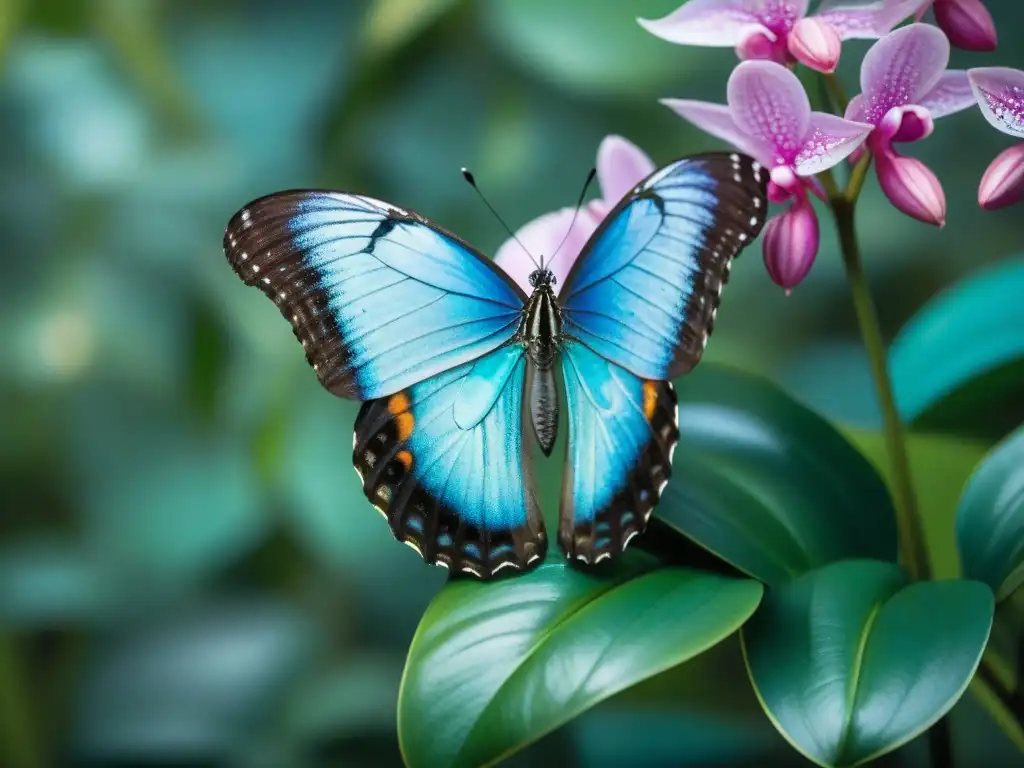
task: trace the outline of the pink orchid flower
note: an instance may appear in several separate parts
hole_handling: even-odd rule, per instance
[[[602,197],[581,207],[574,225],[575,208],[567,207],[538,217],[517,230],[515,239],[509,239],[497,250],[495,261],[529,294],[532,289],[527,278],[536,267],[530,257],[537,258],[543,254],[546,268],[551,269],[556,278],[555,291],[561,287],[573,263],[590,237],[602,221],[623,196],[654,171],[656,166],[641,149],[620,136],[610,135],[603,140],[598,149],[596,167]]]
[[[915,13],[928,0],[881,0],[865,3],[824,0],[814,15],[808,15],[809,0],[691,0],[660,20],[637,19],[639,23],[652,34],[674,43],[700,46],[735,47],[740,59],[768,59],[785,65],[797,60],[809,67],[827,73],[834,71],[839,59],[842,39],[876,39],[889,31],[899,22]]]
[[[1024,139],[1024,71],[999,67],[969,69],[968,77],[974,94],[983,114],[990,124],[1000,131],[1016,138]],[[999,154],[984,174],[979,187],[979,204],[986,210],[1000,209],[1024,199],[1024,143],[1020,143]]]
[[[946,204],[942,186],[931,170],[918,160],[900,155],[893,148],[893,142],[911,142],[926,138],[934,130],[934,119],[960,111],[975,103],[966,71],[946,70],[950,52],[949,41],[939,29],[925,24],[911,24],[890,33],[873,45],[863,60],[860,74],[862,93],[852,99],[846,111],[846,118],[876,126],[867,140],[867,147],[875,154],[877,176],[883,192],[897,209],[918,220],[941,227],[945,223]]]
[[[769,198],[777,203],[793,200],[791,208],[769,223],[763,243],[765,263],[772,280],[788,290],[799,283],[809,271],[818,250],[818,230],[817,221],[807,193],[821,194],[812,176],[838,164],[859,147],[873,129],[870,125],[811,110],[809,99],[796,75],[782,65],[768,61],[746,61],[737,66],[727,82],[727,105],[688,100],[666,99],[661,101],[702,130],[732,144],[770,169]]]
[[[997,46],[997,35],[993,19],[981,0],[928,0],[916,15],[916,20],[920,21],[929,7],[933,9],[936,21],[939,27],[947,36],[953,46],[965,50],[977,52],[993,52]]]

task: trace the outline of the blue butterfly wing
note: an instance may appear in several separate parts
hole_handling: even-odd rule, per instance
[[[525,356],[522,345],[510,343],[473,362],[463,364],[393,394],[364,404],[356,421],[353,460],[368,499],[384,514],[396,538],[415,548],[427,562],[444,566],[485,579],[507,568],[522,570],[539,564],[547,547],[542,520],[534,495],[530,457],[523,437]]]
[[[727,280],[732,259],[758,235],[765,221],[767,172],[751,158],[741,154],[709,153],[679,160],[654,173],[625,197],[607,217],[574,264],[558,297],[563,311],[563,332],[581,341],[602,356],[646,379],[672,379],[689,371],[698,363],[713,325],[723,285]]]
[[[569,415],[569,433],[558,540],[570,558],[593,562],[618,555],[633,536],[643,531],[671,473],[671,456],[678,436],[675,393],[669,380],[686,373],[698,363],[710,333],[732,259],[758,235],[764,223],[767,205],[767,172],[751,158],[740,154],[712,153],[682,159],[652,174],[617,205],[588,243],[570,271],[560,295],[563,318],[563,372]]]
[[[569,425],[566,474],[563,483],[558,541],[569,558],[595,563],[618,555],[636,534],[642,533],[671,473],[671,457],[678,438],[676,396],[671,382],[643,379],[604,358],[578,342],[568,342],[562,349],[562,366]]]
[[[248,284],[262,289],[290,322],[322,384],[336,395],[363,400],[383,397],[498,348],[516,333],[525,297],[513,281],[474,249],[415,214],[367,197],[323,191],[291,191],[256,199],[232,217],[224,237],[225,254],[236,273]]]

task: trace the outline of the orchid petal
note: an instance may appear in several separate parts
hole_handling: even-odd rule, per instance
[[[596,168],[603,199],[613,205],[655,170],[655,164],[641,149],[621,136],[609,135],[602,142],[598,150]]]
[[[734,47],[753,31],[768,32],[774,39],[774,34],[760,22],[757,12],[761,6],[760,0],[690,0],[675,11],[658,20],[638,18],[637,22],[649,32],[669,42],[689,45]]]
[[[727,87],[727,99],[733,120],[740,130],[772,148],[774,161],[770,165],[792,162],[802,147],[803,140],[810,132],[811,111],[808,97],[797,76],[784,66],[769,61],[744,61],[736,67],[729,79]]]
[[[753,157],[762,164],[770,167],[773,154],[771,147],[741,131],[733,119],[728,106],[701,101],[674,99],[661,99],[662,103],[703,131],[730,144]]]
[[[863,94],[859,94],[851,98],[849,102],[844,115],[845,119],[856,122],[867,122],[865,118],[866,112],[866,101]]]
[[[918,100],[919,105],[926,108],[931,114],[932,119],[937,119],[960,111],[974,105],[976,101],[967,72],[963,70],[948,70],[943,73],[934,87]]]
[[[1013,136],[1024,138],[1024,71],[1001,67],[977,68],[968,71],[968,76],[977,101],[986,120],[996,129]]]
[[[796,172],[802,176],[810,176],[831,168],[846,158],[863,143],[874,128],[872,125],[850,121],[828,113],[814,112],[811,115],[811,129],[810,136],[803,144],[795,162]]]
[[[929,0],[877,0],[868,4],[854,5],[830,2],[823,3],[815,17],[828,23],[836,29],[842,39],[876,39],[887,33],[901,21],[919,11]]]
[[[592,212],[589,205],[581,208],[573,223],[576,208],[567,207],[541,216],[529,222],[517,230],[514,239],[507,240],[498,250],[494,260],[528,295],[532,290],[528,277],[537,267],[537,263],[543,258],[545,267],[552,271],[556,278],[556,288],[562,284],[573,263],[603,217],[604,208]]]
[[[946,37],[938,28],[925,24],[913,24],[893,31],[874,44],[864,57],[861,69],[861,90],[868,98],[869,106],[864,117],[867,121],[877,125],[887,112],[894,107],[917,102],[936,86],[949,61],[950,47]]]

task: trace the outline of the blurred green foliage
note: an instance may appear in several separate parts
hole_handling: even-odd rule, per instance
[[[285,187],[327,186],[360,191],[416,209],[493,253],[504,233],[458,176],[469,165],[494,205],[513,226],[573,200],[604,134],[622,133],[661,161],[716,145],[655,103],[659,95],[722,100],[732,51],[674,47],[643,33],[632,18],[661,16],[676,0],[639,0],[630,4],[525,0],[291,0],[184,0],[0,1],[0,225],[5,251],[0,289],[0,435],[0,759],[18,768],[48,765],[400,765],[394,716],[402,665],[417,622],[446,577],[397,544],[365,502],[348,461],[355,405],[326,396],[309,372],[287,326],[256,292],[241,289],[219,251],[227,217],[251,198]],[[618,695],[514,759],[525,765],[804,765],[763,718],[746,683],[736,643],[726,643],[664,679]],[[808,280],[788,298],[769,282],[753,248],[737,264],[707,357],[770,376],[811,406],[851,426],[870,445],[877,415],[832,233],[826,228],[822,252]],[[940,286],[1023,249],[1018,210],[984,214],[975,203],[977,181],[1007,140],[970,111],[944,120],[918,151],[944,181],[950,222],[941,234],[901,216],[869,185],[859,211],[866,264],[889,338]],[[937,572],[957,572],[951,522],[959,489],[982,450],[959,439],[931,438],[921,459],[923,487],[946,482],[949,515],[928,532],[946,555]],[[1024,4],[989,0],[1002,39],[996,55],[954,54],[952,66],[1024,65]],[[953,712],[966,750],[998,755],[1005,738],[967,698]],[[864,42],[846,45],[840,75],[853,90]],[[922,751],[916,741],[884,762],[912,765]]]

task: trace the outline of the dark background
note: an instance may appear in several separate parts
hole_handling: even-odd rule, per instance
[[[620,132],[661,162],[720,144],[692,129],[655,100],[669,96],[723,101],[733,51],[672,46],[645,33],[632,19],[661,16],[676,0],[600,3],[593,0],[317,0],[212,2],[157,0],[0,1],[0,341],[0,764],[29,768],[50,764],[291,766],[398,764],[395,704],[404,656],[420,614],[446,576],[397,543],[363,498],[349,460],[355,405],[322,391],[278,310],[232,275],[219,246],[229,215],[255,196],[290,187],[327,186],[370,194],[419,211],[493,254],[505,235],[458,173],[465,164],[511,227],[574,201],[603,135]],[[621,695],[533,748],[523,764],[801,764],[760,713],[731,642],[680,672]],[[877,416],[834,238],[823,220],[824,245],[811,275],[788,297],[768,280],[755,245],[737,263],[706,358],[769,375],[799,398],[845,424],[872,427]],[[977,182],[990,160],[1011,142],[973,110],[939,121],[934,137],[909,149],[937,171],[949,200],[948,226],[941,233],[897,213],[870,180],[859,210],[865,262],[889,338],[932,294],[959,276],[1022,251],[1021,209],[985,214],[976,205]],[[989,0],[1001,37],[997,54],[954,54],[953,66],[1024,65],[1024,3]],[[1001,735],[969,703],[957,706],[957,734],[985,749],[1002,749]],[[840,75],[854,94],[864,41],[845,44]]]

